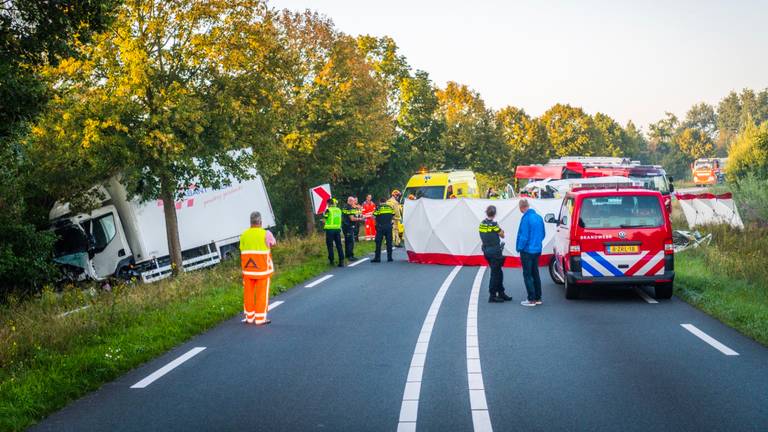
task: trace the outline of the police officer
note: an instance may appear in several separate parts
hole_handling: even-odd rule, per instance
[[[347,202],[342,210],[342,231],[344,235],[345,253],[348,261],[354,261],[357,259],[354,255],[354,245],[357,233],[356,225],[362,218],[358,216],[359,211],[356,204],[356,199],[351,196],[347,198]]]
[[[392,255],[393,231],[392,226],[395,213],[391,206],[388,203],[385,198],[381,198],[379,205],[374,212],[374,216],[376,221],[375,252],[375,256],[372,262],[377,263],[381,262],[381,248],[382,240],[386,238],[387,259],[388,263],[393,261]]]
[[[486,219],[482,221],[479,227],[479,233],[482,244],[482,250],[490,268],[491,274],[490,273],[489,294],[490,292],[489,302],[502,302],[512,300],[512,297],[505,295],[503,284],[503,274],[502,267],[504,262],[503,251],[503,244],[500,239],[505,237],[505,233],[494,219],[496,212],[496,207],[492,205],[486,209]]]
[[[327,203],[328,207],[324,214],[324,227],[326,244],[328,252],[328,257],[330,265],[334,265],[334,259],[333,246],[335,245],[338,255],[338,266],[343,268],[344,254],[342,249],[341,240],[342,212],[338,205],[337,200],[333,198],[328,198]]]

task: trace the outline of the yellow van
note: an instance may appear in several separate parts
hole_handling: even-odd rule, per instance
[[[421,172],[411,177],[407,184],[402,196],[402,200],[412,197],[416,199],[422,198],[439,199],[464,198],[480,198],[480,193],[475,175],[472,171],[465,170],[463,171],[449,171]]]

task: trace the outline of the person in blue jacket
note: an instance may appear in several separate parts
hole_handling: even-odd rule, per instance
[[[534,209],[532,209],[526,199],[519,200],[519,208],[523,215],[521,219],[517,235],[516,245],[516,249],[520,256],[522,267],[524,281],[527,293],[527,300],[521,302],[521,305],[531,307],[542,304],[541,297],[541,284],[539,272],[539,259],[541,255],[545,231],[543,219]]]

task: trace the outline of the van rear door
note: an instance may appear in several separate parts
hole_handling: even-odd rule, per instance
[[[582,274],[586,277],[623,277],[650,276],[664,273],[664,246],[667,228],[660,194],[641,194],[617,191],[618,192],[583,196],[579,206],[577,236],[581,244],[581,256]]]

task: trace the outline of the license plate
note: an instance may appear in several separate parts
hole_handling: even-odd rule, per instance
[[[608,253],[613,254],[632,254],[639,253],[639,245],[608,245]]]

